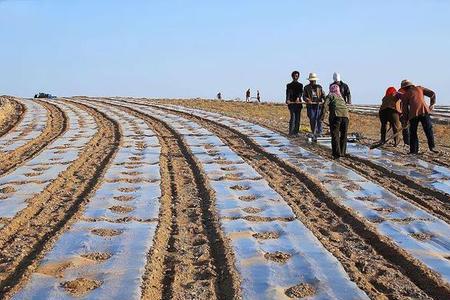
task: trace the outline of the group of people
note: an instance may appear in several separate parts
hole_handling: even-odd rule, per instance
[[[327,113],[331,137],[333,158],[337,159],[346,155],[347,135],[349,123],[349,111],[347,106],[351,103],[351,94],[348,85],[341,80],[339,73],[333,73],[333,81],[330,85],[328,95],[324,92],[322,86],[317,84],[318,78],[315,73],[310,73],[308,78],[309,84],[304,87],[299,81],[300,75],[298,71],[291,72],[292,82],[288,83],[286,89],[286,103],[290,112],[289,135],[294,136],[299,135],[301,111],[305,104],[311,131],[315,136],[322,134],[322,124]],[[435,105],[436,95],[432,90],[414,85],[410,80],[403,80],[398,91],[393,87],[388,88],[382,102],[379,112],[381,127],[381,144],[386,142],[387,126],[389,122],[393,132],[394,145],[399,144],[399,136],[402,132],[405,144],[409,144],[411,154],[417,154],[419,150],[419,141],[417,131],[419,122],[421,123],[428,141],[428,146],[431,151],[436,153],[431,119],[430,114]],[[430,107],[425,101],[424,96],[430,97]]]
[[[409,154],[417,154],[419,150],[419,142],[417,130],[420,121],[427,139],[429,150],[435,153],[439,152],[435,148],[433,129],[430,113],[434,108],[436,101],[436,95],[434,91],[424,87],[414,85],[410,80],[403,80],[398,91],[393,87],[388,88],[384,97],[379,111],[379,115],[381,123],[381,141],[383,144],[386,140],[387,126],[388,122],[393,132],[394,146],[398,145],[400,141],[400,133],[403,134],[404,143],[409,145],[410,149]],[[430,97],[430,106],[425,102],[424,96]]]
[[[333,158],[337,159],[346,154],[347,134],[349,121],[349,117],[347,105],[351,103],[351,94],[348,85],[341,80],[339,73],[333,73],[333,82],[330,84],[328,96],[324,91],[321,85],[317,84],[318,78],[315,73],[310,73],[308,78],[309,84],[304,87],[299,81],[300,73],[296,71],[291,72],[292,82],[287,84],[286,93],[286,103],[290,112],[289,131],[289,135],[294,136],[299,135],[301,111],[305,103],[307,110],[307,115],[309,120],[311,132],[315,135],[322,135],[322,125],[326,113],[329,112],[329,124],[332,141],[332,150]]]
[[[249,102],[251,99],[251,93],[250,89],[247,89],[245,93],[246,102]],[[260,102],[261,101],[260,94],[259,90],[257,90],[256,98],[257,102]]]

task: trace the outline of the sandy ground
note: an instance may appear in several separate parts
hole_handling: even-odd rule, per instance
[[[10,298],[25,287],[37,271],[56,278],[62,278],[65,271],[71,268],[70,264],[38,269],[40,264],[64,232],[68,231],[74,223],[81,220],[94,223],[105,220],[82,219],[82,213],[94,193],[107,181],[102,178],[120,148],[124,147],[120,119],[101,111],[112,106],[143,121],[156,135],[161,149],[159,162],[161,179],[160,186],[161,192],[159,213],[153,244],[147,255],[140,287],[141,299],[240,299],[246,295],[240,288],[245,280],[238,271],[235,249],[231,239],[225,234],[217,208],[217,196],[205,168],[181,134],[168,124],[144,109],[158,102],[154,101],[138,102],[143,99],[86,98],[79,97],[62,100],[92,116],[98,128],[77,158],[42,191],[32,198],[25,209],[12,218],[1,220],[4,226],[0,227],[0,298]],[[292,217],[274,219],[259,216],[261,208],[249,206],[244,212],[250,215],[241,219],[256,224],[262,224],[273,221],[287,222],[298,220],[319,240],[321,245],[338,261],[349,278],[371,299],[445,299],[450,297],[450,286],[437,274],[389,238],[380,234],[374,225],[384,220],[368,220],[342,204],[313,176],[293,164],[271,154],[253,140],[235,129],[215,121],[164,108],[167,114],[173,114],[195,122],[215,135],[259,174],[293,211]],[[448,197],[421,185],[406,176],[395,176],[389,171],[362,159],[343,158],[339,163],[446,223],[450,223],[450,205]],[[213,111],[256,122],[286,134],[289,116],[287,108],[281,105],[199,100],[161,100],[157,103],[178,104]],[[43,103],[48,111],[49,117],[44,130],[37,138],[12,151],[8,160],[0,163],[5,172],[18,167],[37,155],[64,132],[69,121],[65,112],[55,102]],[[87,297],[103,285],[101,279],[81,277],[61,282],[59,287],[70,295]],[[378,118],[351,114],[350,131],[362,133],[367,138],[366,143],[378,140]],[[436,139],[442,154],[439,160],[427,153],[422,154],[424,159],[444,165],[450,145],[450,127],[445,125],[435,125]],[[316,288],[307,282],[284,288],[281,294],[287,299],[316,295]],[[12,124],[7,131],[20,121],[20,106],[10,107],[14,102],[6,101],[0,108],[0,126],[5,119]],[[292,142],[327,159],[332,158],[328,149],[307,143],[304,138],[296,138]],[[292,255],[282,252],[266,252],[263,259],[283,266]],[[91,252],[82,258],[100,263],[110,260],[111,253]],[[256,241],[276,240],[280,236],[276,231],[251,234]],[[232,171],[228,165],[232,163],[211,150],[207,154],[222,165],[222,169]],[[121,232],[106,229],[94,231],[96,235],[112,239]],[[127,213],[133,209],[124,205],[109,208],[114,213]],[[302,116],[302,131],[309,132],[305,110]],[[349,179],[336,177],[332,179],[352,187],[353,182]],[[217,181],[238,180],[242,174],[232,174]],[[146,222],[124,218],[109,222],[120,224],[132,221]],[[433,236],[416,234],[414,239],[426,241]],[[238,199],[251,204],[257,197],[247,196]],[[15,192],[13,188],[4,188],[0,193],[11,195]],[[244,185],[234,185],[232,189],[245,190]],[[398,153],[404,153],[407,148],[397,148]],[[409,223],[406,218],[397,222]],[[361,201],[374,201],[370,197]]]

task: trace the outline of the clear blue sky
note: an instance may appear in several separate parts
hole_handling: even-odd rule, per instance
[[[0,94],[30,96],[39,91],[51,92],[57,95],[116,95],[178,98],[185,97],[214,97],[219,90],[227,98],[242,97],[246,88],[260,89],[263,99],[282,100],[292,70],[299,69],[303,83],[308,72],[316,72],[327,89],[334,71],[340,71],[343,80],[349,83],[356,103],[377,103],[388,85],[399,85],[401,79],[406,78],[437,91],[439,104],[450,104],[450,1],[443,0],[315,1],[298,1],[230,0],[226,1],[186,0],[171,1],[62,0],[0,0]]]

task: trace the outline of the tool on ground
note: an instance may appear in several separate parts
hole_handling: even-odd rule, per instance
[[[373,149],[378,148],[382,146],[388,142],[389,141],[395,138],[401,134],[402,134],[403,130],[409,128],[409,124],[404,127],[403,127],[396,133],[391,135],[389,138],[385,139],[385,141],[381,141],[381,140],[370,145],[369,149]]]
[[[331,143],[332,138],[331,137],[331,131],[330,124],[324,121],[322,121],[322,123],[329,127],[330,134],[326,135],[317,135],[309,134],[308,136],[308,140],[309,142],[322,143]],[[360,136],[360,135],[356,133],[352,133],[347,136],[347,142],[356,142],[359,140]]]

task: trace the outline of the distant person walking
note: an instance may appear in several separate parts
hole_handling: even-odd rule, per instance
[[[310,83],[304,87],[303,98],[307,104],[307,115],[309,119],[310,123],[311,132],[316,135],[317,133],[318,135],[322,134],[321,110],[321,106],[320,106],[325,98],[322,87],[317,84],[318,76],[314,73],[310,73],[308,79]]]
[[[220,100],[222,100],[222,96],[220,91],[217,95],[217,99]]]
[[[347,135],[349,123],[349,115],[347,106],[345,101],[340,93],[340,88],[337,84],[333,84],[330,88],[330,92],[325,101],[323,109],[323,112],[321,116],[321,120],[325,119],[325,115],[329,110],[329,121],[330,129],[332,140],[332,155],[334,159],[338,159],[343,156],[346,156],[347,140]]]
[[[298,81],[301,74],[297,71],[291,72],[292,82],[288,83],[286,87],[286,103],[288,107],[290,113],[289,130],[289,135],[293,136],[298,135],[300,126],[300,119],[302,106],[301,102],[303,91],[303,85]]]
[[[257,90],[257,94],[256,98],[259,103],[260,101],[260,94],[259,90]]]
[[[331,88],[331,85],[336,84],[339,86],[341,95],[347,104],[351,105],[351,95],[350,90],[348,85],[341,80],[341,77],[339,73],[335,72],[333,75],[333,83],[329,84]]]
[[[410,121],[409,122],[410,126],[410,154],[417,154],[419,150],[419,141],[417,131],[419,122],[421,123],[427,139],[429,150],[435,153],[439,153],[435,148],[434,137],[432,123],[430,116],[430,112],[434,109],[436,98],[435,92],[424,87],[416,86],[409,80],[403,80],[401,83],[401,88],[403,92],[400,96],[402,101],[402,111],[404,115],[403,123]],[[428,106],[424,99],[424,95],[430,98],[430,106]]]
[[[385,143],[386,139],[387,124],[389,123],[393,131],[393,134],[396,135],[402,128],[400,120],[400,116],[402,112],[401,107],[401,101],[397,94],[397,90],[393,87],[389,87],[386,91],[385,95],[382,100],[382,103],[379,110],[379,116],[381,124],[380,132],[381,136],[380,142]],[[401,137],[397,136],[394,139],[394,146],[398,145]]]
[[[248,89],[245,94],[246,102],[249,102],[250,100],[251,92],[250,94],[250,89]]]

